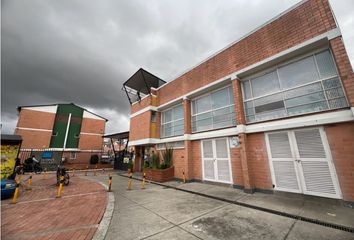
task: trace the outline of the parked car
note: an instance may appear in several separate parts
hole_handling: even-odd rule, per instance
[[[16,181],[12,180],[1,180],[1,199],[6,199],[12,197],[16,188]]]

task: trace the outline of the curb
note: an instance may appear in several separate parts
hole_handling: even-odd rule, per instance
[[[227,199],[219,197],[209,195],[189,190],[177,188],[177,187],[169,185],[162,183],[151,181],[149,181],[150,183],[168,188],[174,189],[176,190],[185,192],[201,196],[217,200],[233,204],[240,206],[258,210],[261,211],[277,215],[294,219],[305,222],[307,222],[335,229],[341,230],[347,232],[354,233],[354,228],[342,225],[331,223],[316,219],[301,216],[301,215],[292,214],[285,212],[280,211],[266,208],[254,205],[232,200]],[[129,177],[123,174],[117,173],[117,175],[124,177],[129,178]],[[136,180],[142,181],[143,180],[137,177],[131,177]]]
[[[113,192],[108,192],[108,200],[105,212],[97,229],[92,239],[93,240],[103,240],[105,237],[113,215],[114,207],[115,200]],[[99,183],[107,190],[108,188],[109,187],[105,184],[101,182],[97,182]]]

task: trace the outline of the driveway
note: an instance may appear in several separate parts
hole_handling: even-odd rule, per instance
[[[115,198],[115,203],[113,215],[105,239],[192,239],[297,239],[354,239],[354,234],[339,230],[264,212],[189,193],[152,184],[146,184],[146,190],[141,190],[141,182],[133,179],[133,190],[127,190],[128,179],[114,174],[112,187]],[[89,178],[107,183],[107,176],[90,176]]]

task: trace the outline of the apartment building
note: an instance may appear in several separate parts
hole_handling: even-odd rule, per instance
[[[262,191],[268,192],[281,191],[354,201],[354,74],[342,40],[341,32],[327,0],[307,0],[299,3],[197,65],[167,84],[157,77],[141,69],[130,78],[123,86],[131,103],[129,146],[136,148],[135,171],[141,171],[144,154],[161,149],[166,145],[174,147],[174,157],[175,177],[181,179],[184,171],[188,180],[195,181],[209,181],[230,184],[247,192]]]
[[[21,147],[21,151],[42,151],[47,150],[51,152],[64,152],[63,156],[68,162],[79,163],[88,163],[90,158],[91,154],[101,152],[103,147],[103,136],[105,129],[105,125],[108,120],[77,105],[72,103],[68,104],[55,104],[45,105],[23,106],[18,107],[19,116],[17,125],[14,133],[22,136],[23,141]]]

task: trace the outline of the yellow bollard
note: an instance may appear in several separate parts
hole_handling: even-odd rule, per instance
[[[21,183],[21,179],[22,175],[19,175],[17,182],[16,188],[14,194],[12,203],[15,204],[17,203],[17,199],[19,192],[19,188]]]
[[[60,178],[60,182],[57,195],[57,198],[61,198],[63,185],[64,180],[64,176],[61,176]]]
[[[184,170],[183,173],[183,183],[186,183],[186,180]]]
[[[47,179],[47,169],[45,167],[44,170],[43,179]]]
[[[88,169],[88,165],[86,168],[85,176],[87,176]]]
[[[130,173],[129,176],[128,186],[128,190],[131,190],[132,188],[132,173]]]
[[[145,189],[145,182],[146,178],[146,174],[144,171],[143,175],[142,188],[143,189]]]
[[[112,178],[111,174],[109,174],[109,183],[108,192],[111,192]]]
[[[25,190],[33,190],[31,189],[32,177],[32,173],[30,173],[29,179],[27,181],[27,189]]]

